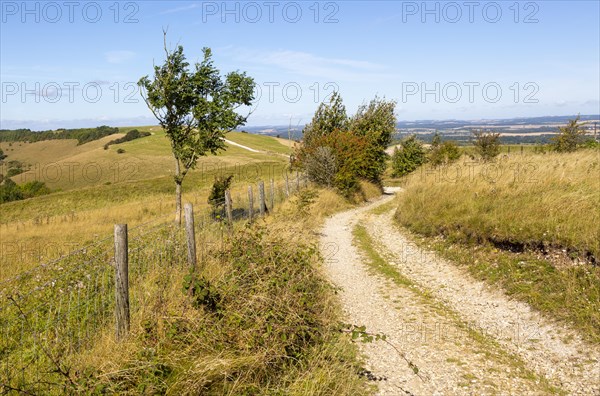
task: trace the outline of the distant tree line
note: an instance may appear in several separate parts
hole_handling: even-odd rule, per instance
[[[462,146],[468,145],[472,145],[472,141],[473,133],[480,131],[473,129],[469,133],[461,132],[439,132],[421,133],[415,134],[420,141],[430,144],[437,133],[442,137],[453,141]],[[557,132],[540,135],[506,135],[502,135],[502,143],[505,144],[515,145],[524,144],[539,144],[550,143],[556,135]],[[395,134],[392,144],[399,144],[403,139],[413,135],[412,133],[402,132]]]
[[[414,171],[420,166],[427,162],[435,167],[452,163],[461,157],[461,152],[456,141],[442,141],[440,134],[437,132],[430,137],[431,148],[426,149],[423,144],[423,135],[410,135],[400,140],[392,156],[392,176],[397,177],[402,177]],[[560,153],[576,151],[580,149],[600,149],[600,144],[594,137],[589,135],[589,131],[585,127],[585,122],[580,122],[580,116],[570,120],[566,126],[558,127],[558,131],[549,140],[548,144],[538,143],[535,147],[535,153],[544,153],[548,150]],[[515,144],[515,139],[511,136],[502,136],[497,132],[474,130],[468,138],[468,143],[474,147],[476,155],[483,161],[487,162],[492,161],[500,154],[501,144]]]
[[[114,134],[119,133],[119,128],[104,125],[94,128],[64,129],[37,131],[32,131],[29,129],[8,130],[4,129],[0,130],[0,142],[33,142],[49,140],[72,139],[76,139],[79,145],[89,142]]]
[[[127,132],[126,135],[120,138],[116,139],[110,141],[104,145],[104,150],[107,150],[110,145],[123,143],[126,142],[151,135],[151,133],[149,132],[141,132],[136,129],[134,129]]]

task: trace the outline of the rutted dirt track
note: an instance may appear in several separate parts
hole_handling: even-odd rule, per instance
[[[376,376],[386,378],[377,382],[379,395],[532,395],[558,393],[584,395],[600,395],[600,346],[587,344],[574,333],[532,311],[526,304],[512,300],[501,292],[474,279],[460,268],[418,248],[406,238],[392,220],[393,210],[380,215],[369,211],[393,199],[393,195],[388,195],[365,206],[335,215],[327,220],[322,231],[321,248],[326,260],[326,272],[332,282],[341,288],[340,297],[347,323],[366,326],[368,333],[384,333],[389,343],[377,341],[361,345],[366,358],[366,368]],[[400,286],[370,269],[363,251],[353,245],[353,229],[358,222],[364,226],[375,243],[378,253],[413,284]],[[415,374],[398,352],[396,348],[419,368],[419,376]]]

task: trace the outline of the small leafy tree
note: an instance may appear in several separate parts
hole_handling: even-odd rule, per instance
[[[584,142],[586,132],[583,127],[583,123],[579,123],[580,117],[579,115],[574,119],[569,121],[565,127],[559,127],[559,134],[555,137],[550,140],[552,140],[551,147],[558,152],[572,152],[577,150]]]
[[[235,112],[240,106],[250,106],[254,98],[253,90],[255,85],[254,80],[244,73],[232,72],[223,78],[213,64],[211,49],[203,48],[203,60],[195,65],[195,70],[191,70],[183,52],[183,47],[179,45],[175,51],[168,50],[166,42],[166,32],[164,32],[164,48],[166,59],[163,65],[154,66],[154,75],[152,79],[147,76],[141,78],[137,84],[142,88],[142,97],[170,140],[175,166],[174,180],[176,187],[176,223],[181,224],[181,206],[182,184],[187,172],[196,166],[199,157],[225,150],[224,134],[245,123],[248,118]]]
[[[348,125],[348,117],[340,95],[338,92],[333,92],[328,103],[324,102],[320,104],[311,121],[303,130],[303,144],[309,147],[312,143],[312,140],[320,136],[328,135],[329,134],[336,130],[346,130]]]
[[[392,172],[394,177],[401,177],[407,175],[415,170],[426,161],[426,153],[422,143],[417,139],[415,135],[411,135],[400,143],[401,148],[399,149],[396,147],[392,156]]]
[[[214,213],[220,213],[224,207],[225,203],[224,202],[225,191],[229,189],[233,178],[233,174],[228,176],[215,176],[214,182],[212,186],[211,191],[208,198],[208,202],[212,207]]]
[[[388,157],[385,150],[390,143],[393,135],[396,129],[396,121],[395,110],[396,102],[375,97],[369,104],[360,106],[356,114],[350,121],[349,129],[357,135],[366,137],[369,142],[369,156],[372,160],[371,165],[363,170],[366,171],[360,176],[374,182],[379,182],[381,174],[385,171],[386,163]]]
[[[440,146],[442,142],[440,133],[437,130],[433,135],[431,143],[431,148],[434,149]]]
[[[24,198],[22,191],[18,185],[13,181],[9,178],[5,178],[0,186],[0,203],[10,202],[11,201],[20,200]]]
[[[431,148],[429,149],[428,160],[433,166],[438,166],[451,163],[459,159],[461,155],[460,149],[456,143],[452,141],[442,141],[441,136],[437,131],[432,138]]]
[[[473,134],[475,148],[478,153],[484,161],[490,161],[496,157],[500,152],[500,134],[496,133],[479,131],[474,131]]]

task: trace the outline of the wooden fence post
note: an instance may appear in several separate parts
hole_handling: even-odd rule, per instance
[[[196,267],[196,245],[194,223],[193,211],[193,207],[191,203],[186,203],[184,207],[185,221],[186,234],[187,240],[187,246],[188,262],[192,270],[195,271]]]
[[[249,211],[249,221],[252,222],[253,220],[253,192],[252,187],[250,184],[248,187]]]
[[[129,331],[130,327],[129,287],[128,286],[128,245],[127,224],[115,224],[114,229],[115,261],[115,307],[116,329],[116,337],[117,341],[121,340],[126,337]]]
[[[229,190],[225,190],[225,201],[226,213],[227,217],[230,227],[234,226],[233,225],[233,215],[232,204],[231,195]]]
[[[286,197],[290,198],[289,197],[290,193],[289,187],[288,172],[286,168],[285,173],[285,189]]]
[[[272,212],[274,208],[275,193],[274,180],[272,179],[270,179],[270,208]]]
[[[264,184],[263,180],[258,182],[259,192],[259,206],[260,216],[264,216],[266,211],[265,194]]]
[[[296,191],[297,193],[300,189],[300,182],[299,171],[296,171]]]
[[[303,173],[304,188],[307,188],[308,186],[308,178],[307,174]]]

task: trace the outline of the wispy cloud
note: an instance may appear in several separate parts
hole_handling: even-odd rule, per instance
[[[110,51],[105,53],[105,58],[107,62],[114,64],[118,64],[126,62],[131,60],[135,57],[136,53],[132,51],[122,50],[117,50],[115,51]]]
[[[198,4],[190,4],[190,5],[172,8],[161,12],[160,14],[162,15],[176,13],[187,11],[200,7],[199,6]]]
[[[238,61],[249,61],[257,64],[277,67],[285,71],[295,75],[325,78],[334,81],[376,81],[383,80],[390,77],[390,71],[387,66],[367,61],[342,58],[328,58],[305,52],[287,50],[273,51],[254,51],[232,48],[229,50],[232,57]]]

